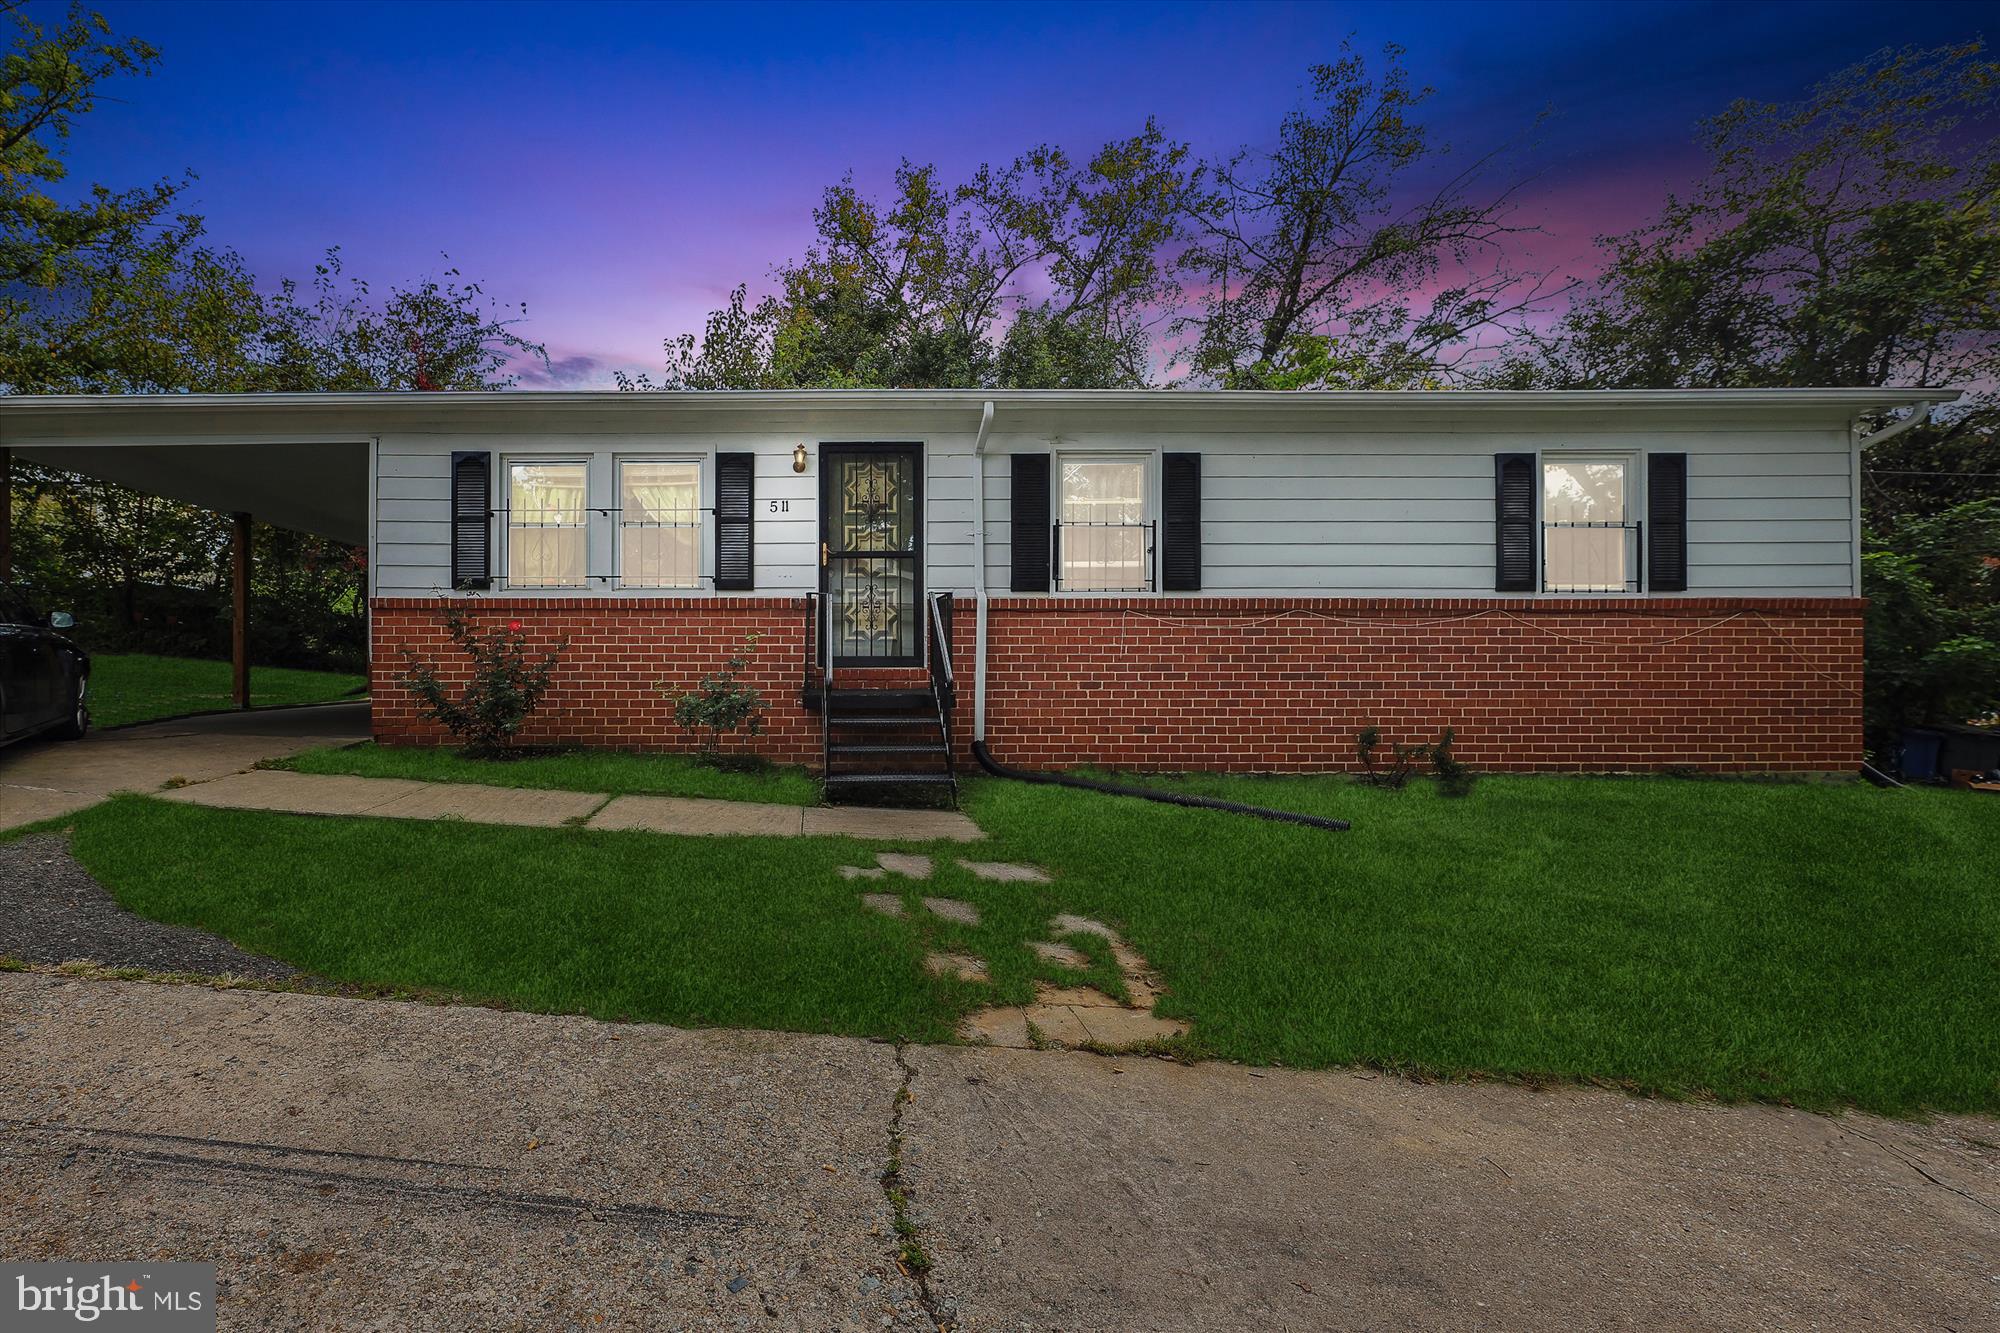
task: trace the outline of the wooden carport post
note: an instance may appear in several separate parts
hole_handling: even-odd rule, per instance
[[[234,705],[241,710],[250,707],[250,682],[248,630],[251,546],[251,514],[237,511],[233,515],[232,546],[232,658]]]

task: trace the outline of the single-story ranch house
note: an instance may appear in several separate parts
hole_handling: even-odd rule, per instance
[[[0,446],[31,459],[368,546],[375,736],[387,745],[438,741],[398,679],[407,651],[442,655],[441,605],[476,597],[476,614],[570,646],[532,738],[616,747],[685,748],[671,700],[757,635],[749,676],[770,704],[760,751],[848,776],[874,769],[925,773],[946,726],[960,755],[975,737],[1012,766],[1311,771],[1349,766],[1361,728],[1414,742],[1455,727],[1462,759],[1484,769],[1850,771],[1861,761],[1860,422],[1907,410],[1879,439],[1954,395],[1940,390],[1823,389],[1761,391],[1250,393],[1175,391],[858,391],[643,394],[510,392],[0,399]]]

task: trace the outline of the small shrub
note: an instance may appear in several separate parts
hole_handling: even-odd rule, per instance
[[[468,756],[487,758],[507,753],[515,737],[546,695],[555,669],[570,643],[566,636],[540,658],[531,658],[520,620],[510,621],[483,633],[476,628],[466,608],[455,604],[440,616],[450,640],[473,661],[470,681],[456,693],[440,676],[437,662],[420,659],[414,651],[405,647],[406,668],[400,680],[422,703],[421,715],[442,725],[462,743]]]
[[[1457,797],[1469,794],[1475,775],[1454,755],[1455,729],[1447,727],[1437,742],[1427,744],[1407,745],[1392,742],[1390,757],[1386,762],[1378,756],[1382,741],[1379,727],[1370,725],[1358,733],[1356,752],[1363,769],[1362,781],[1394,790],[1401,790],[1414,775],[1417,764],[1428,761],[1444,795]]]
[[[1442,794],[1455,797],[1469,794],[1475,778],[1470,769],[1456,759],[1453,749],[1455,741],[1455,729],[1447,727],[1438,742],[1431,747],[1429,756],[1433,773],[1437,780]]]
[[[704,761],[720,767],[722,737],[743,727],[750,735],[762,735],[766,705],[760,691],[740,678],[755,652],[758,634],[746,635],[743,649],[727,659],[723,670],[703,676],[695,690],[682,693],[675,699],[674,714],[676,722],[688,732],[707,731],[700,744],[700,755]]]

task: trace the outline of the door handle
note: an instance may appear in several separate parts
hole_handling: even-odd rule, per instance
[[[823,540],[821,544],[821,564],[822,568],[827,567],[830,562],[829,550],[828,543]]]

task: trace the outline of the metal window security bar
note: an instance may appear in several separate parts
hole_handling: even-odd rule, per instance
[[[1056,590],[1070,592],[1152,592],[1157,586],[1156,522],[1059,521],[1052,525],[1052,556]]]
[[[494,580],[496,588],[560,588],[599,584],[641,589],[691,589],[712,584],[714,575],[698,573],[702,516],[715,514],[713,505],[675,511],[677,516],[670,520],[641,519],[625,521],[622,508],[589,506],[580,512],[585,518],[532,519],[516,520],[510,507],[497,507],[487,511],[489,519],[498,518],[508,531],[509,559],[500,576]],[[651,532],[686,532],[692,536],[682,540],[687,552],[680,562],[686,582],[633,582],[630,576],[612,573],[582,573],[577,581],[549,582],[540,578],[516,579],[511,576],[515,532],[562,531],[575,533],[584,540],[589,516],[600,516],[617,522],[621,544],[628,536]]]
[[[617,517],[619,584],[629,588],[689,588],[698,586],[702,528],[699,500],[701,466],[697,461],[659,458],[627,458],[619,461],[617,474],[620,511]]]
[[[1556,593],[1638,593],[1643,589],[1643,522],[1587,522],[1542,522],[1542,591]]]
[[[682,589],[700,586],[699,564],[702,523],[699,518],[619,520],[620,550],[620,586],[634,588]]]
[[[538,588],[584,587],[589,558],[588,464],[573,459],[520,460],[508,464],[504,503],[506,518],[503,582],[515,587]]]

